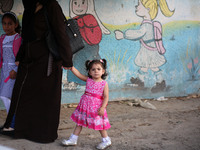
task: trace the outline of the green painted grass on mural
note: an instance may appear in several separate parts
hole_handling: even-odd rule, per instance
[[[166,36],[171,35],[171,33],[177,30],[189,29],[193,27],[200,27],[200,21],[190,21],[184,20],[186,21],[173,21],[163,25],[163,35]]]
[[[139,25],[141,24],[139,23],[133,23],[122,25],[113,25],[104,23],[103,23],[105,27],[106,25],[106,29],[107,28],[111,31],[119,30],[123,30],[127,29],[134,28]]]
[[[120,55],[121,53],[121,49],[118,55],[116,55],[117,50],[115,50],[114,53],[113,58],[111,59],[107,56],[105,56],[108,62],[109,66],[109,72],[110,70],[109,74],[111,82],[115,83],[119,83],[123,82],[126,78],[126,74],[123,72],[129,72],[129,70],[128,65],[127,65],[132,57],[133,56],[128,57],[128,59],[126,61],[124,60],[126,56],[127,52],[127,50],[123,53],[125,54]]]
[[[200,21],[192,21],[184,20],[182,21],[173,21],[162,25],[163,27],[163,34],[164,32],[167,37],[168,32],[167,34],[167,32],[165,33],[165,31],[169,31],[169,30],[171,31],[179,29],[190,28],[192,24],[193,27],[197,26],[195,27],[200,27]],[[121,30],[132,29],[137,27],[137,26],[141,24],[142,23],[135,22],[137,23],[133,23],[122,25],[113,25],[104,23],[104,24],[110,31]]]

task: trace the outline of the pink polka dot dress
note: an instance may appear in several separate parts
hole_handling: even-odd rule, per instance
[[[77,125],[87,127],[96,130],[106,130],[110,128],[111,126],[107,115],[106,108],[103,116],[99,116],[98,113],[98,111],[102,105],[103,99],[103,93],[106,82],[105,80],[98,82],[95,81],[90,78],[88,78],[86,82],[86,88],[85,92],[81,97],[80,101],[77,107],[73,113],[72,112],[71,118]]]

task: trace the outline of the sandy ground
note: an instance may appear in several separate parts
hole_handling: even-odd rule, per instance
[[[169,98],[165,101],[147,100],[157,108],[156,110],[149,109],[138,106],[131,106],[127,104],[133,101],[130,100],[126,101],[110,102],[107,109],[110,121],[112,126],[108,133],[112,140],[112,146],[107,149],[112,150],[200,150],[200,95],[195,96],[191,96],[178,98]],[[22,139],[13,139],[4,135],[0,135],[0,145],[10,147],[19,150],[66,150],[64,149],[73,150],[91,150],[95,149],[95,147],[101,140],[99,132],[87,128],[83,128],[83,130],[79,138],[78,145],[74,147],[64,147],[59,144],[63,138],[69,137],[74,128],[74,124],[69,118],[71,114],[75,108],[68,108],[66,104],[62,105],[61,114],[60,124],[58,132],[59,136],[57,140],[53,143],[47,144],[41,144]],[[6,113],[4,110],[0,110],[0,125],[2,125],[6,117]]]

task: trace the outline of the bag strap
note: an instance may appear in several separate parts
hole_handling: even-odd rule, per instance
[[[153,51],[157,51],[157,47],[152,47],[146,44],[147,43],[149,43],[155,41],[155,38],[151,40],[149,40],[146,42],[142,39],[140,39],[140,41],[143,46],[149,50]],[[149,20],[143,20],[142,24],[147,23],[152,24],[153,26],[153,33],[154,31],[154,27],[153,22]]]
[[[74,37],[77,37],[77,35],[73,28],[69,22],[64,15],[63,13],[63,15],[65,24],[66,24],[72,33]],[[48,17],[47,9],[45,5],[44,7],[44,13],[47,24],[48,28],[49,31],[51,29]]]
[[[146,44],[143,39],[140,39],[141,44],[146,48],[149,50],[153,51],[157,51],[157,48],[156,47],[152,47]]]
[[[52,71],[53,57],[51,53],[49,53],[48,61],[47,72],[47,77],[49,77],[51,75]],[[48,30],[52,30],[51,29],[49,22],[47,11],[47,9],[45,5],[44,7],[44,14],[47,25]]]
[[[77,37],[77,35],[73,28],[72,26],[71,28],[71,25],[67,19],[66,18],[65,22],[68,27],[72,33],[74,37]]]
[[[51,29],[50,26],[48,17],[47,10],[46,6],[44,6],[44,13],[47,25],[49,31]]]

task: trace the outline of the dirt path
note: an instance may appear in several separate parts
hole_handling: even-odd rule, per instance
[[[200,96],[196,97],[191,97],[171,98],[166,101],[161,102],[153,100],[147,100],[157,108],[156,110],[149,109],[145,109],[145,108],[127,105],[128,101],[110,102],[107,109],[110,121],[112,126],[108,133],[112,140],[112,146],[107,149],[112,150],[200,150]],[[59,136],[57,140],[53,143],[47,144],[41,144],[35,143],[27,140],[19,139],[21,140],[12,139],[6,136],[0,135],[0,145],[11,147],[18,150],[66,150],[64,149],[73,150],[91,150],[95,149],[95,146],[99,143],[101,139],[98,131],[94,131],[86,128],[84,128],[79,138],[78,145],[75,147],[64,147],[60,145],[60,141],[64,138],[69,137],[74,128],[74,124],[69,118],[74,109],[66,107],[66,105],[62,105],[61,114],[60,124],[58,132]],[[5,111],[0,111],[0,125],[2,125],[5,119],[6,115]]]

